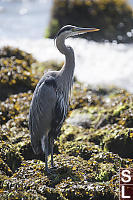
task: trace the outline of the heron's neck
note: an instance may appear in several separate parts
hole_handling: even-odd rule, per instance
[[[68,46],[65,45],[65,39],[62,35],[62,37],[57,38],[56,43],[58,49],[61,53],[65,55],[65,61],[64,65],[61,70],[60,73],[60,74],[62,81],[62,87],[66,87],[64,89],[70,90],[72,85],[73,77],[75,65],[75,61],[74,52],[72,48]]]

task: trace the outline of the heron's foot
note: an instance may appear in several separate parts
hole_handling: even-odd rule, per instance
[[[49,174],[53,174],[54,173],[54,169],[55,170],[59,167],[56,165],[51,165],[51,168],[49,168],[47,167],[49,166],[45,167],[45,172]]]
[[[52,170],[48,168],[45,168],[46,173],[48,174],[52,174]]]
[[[51,165],[51,169],[57,169],[57,165]]]

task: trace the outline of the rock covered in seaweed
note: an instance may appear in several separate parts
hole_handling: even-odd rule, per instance
[[[32,92],[30,91],[26,93],[20,93],[16,95],[10,95],[10,97],[5,100],[6,101],[1,102],[0,107],[0,124],[3,124],[7,122],[8,120],[13,119],[14,119],[14,117],[19,115],[20,114],[21,114],[20,117],[21,115],[21,122],[22,120],[23,118],[25,122],[24,121],[22,125],[22,121],[21,124],[21,126],[27,126],[28,128],[28,116],[29,108],[32,97]]]
[[[0,52],[0,100],[3,100],[12,94],[17,94],[17,93],[26,91],[34,89],[38,81],[32,73],[31,69],[31,65],[35,62],[35,59],[29,54],[25,52],[18,49],[13,48],[9,47],[4,47]]]
[[[84,160],[83,158],[70,156],[66,154],[60,154],[55,157],[55,164],[59,167],[53,171],[53,173],[49,175],[44,172],[45,168],[44,162],[37,160],[24,161],[21,166],[15,174],[11,177],[3,182],[4,195],[10,199],[10,195],[13,195],[12,198],[19,197],[20,199],[24,190],[28,197],[31,193],[34,197],[34,194],[39,195],[43,198],[52,199],[78,199],[76,198],[83,199],[101,199],[102,196],[104,199],[108,199],[109,197],[113,197],[110,199],[114,200],[118,199],[117,194],[117,187],[118,181],[117,183],[118,178],[117,171],[119,167],[118,163],[122,162],[121,166],[124,167],[130,163],[125,160],[121,159],[117,156],[110,153],[103,153],[103,155],[99,154],[88,161]],[[104,181],[107,181],[105,185]],[[11,185],[13,187],[8,187]],[[37,197],[34,198],[37,199]]]
[[[17,48],[15,48],[8,46],[6,46],[1,49],[0,50],[0,59],[3,58],[14,58],[14,60],[16,59],[20,61],[20,62],[23,61],[26,65],[26,66],[30,68],[32,64],[36,62],[36,61],[32,56],[32,55],[28,53]]]
[[[59,199],[64,200],[83,199],[98,200],[105,199],[118,200],[119,189],[118,182],[119,180],[118,175],[120,167],[133,167],[133,158],[132,154],[133,134],[132,119],[133,107],[133,95],[128,93],[127,91],[116,88],[97,88],[85,87],[81,84],[75,81],[72,95],[71,106],[68,114],[68,118],[62,127],[60,135],[55,143],[54,154],[54,159],[57,169],[53,169],[52,174],[47,174],[45,171],[44,155],[34,155],[31,145],[28,127],[28,116],[29,108],[32,97],[32,91],[28,91],[17,94],[11,95],[0,103],[0,199],[4,200],[7,199],[11,200],[14,199]],[[77,115],[84,119],[84,123],[72,123],[72,117],[74,121]],[[11,56],[4,56],[9,59],[15,53],[7,53]],[[23,58],[18,56],[23,52],[19,52],[16,59]],[[46,66],[48,70],[50,65]],[[49,166],[50,164],[50,156],[49,158]]]

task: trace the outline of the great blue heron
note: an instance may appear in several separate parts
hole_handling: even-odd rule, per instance
[[[48,172],[47,158],[50,151],[51,154],[51,167],[54,167],[53,160],[53,152],[54,140],[57,136],[66,117],[68,108],[69,100],[69,93],[71,89],[73,81],[73,77],[75,65],[74,50],[69,46],[65,46],[65,39],[71,36],[82,34],[88,32],[98,31],[100,29],[92,28],[81,28],[69,25],[67,25],[60,29],[61,30],[57,33],[56,40],[56,44],[57,48],[61,53],[65,55],[65,63],[60,71],[52,71],[45,73],[37,85],[33,95],[32,101],[30,106],[29,121],[29,125],[31,136],[31,141],[34,153],[38,154],[42,152],[45,153],[45,168]]]

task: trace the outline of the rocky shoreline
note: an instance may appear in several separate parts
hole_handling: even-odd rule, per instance
[[[0,199],[3,200],[7,199],[11,200],[18,199],[42,199],[54,200],[58,199],[67,200],[87,199],[94,200],[115,200],[119,199],[119,168],[122,167],[128,168],[133,166],[133,95],[125,90],[113,87],[107,88],[93,88],[89,86],[86,87],[82,84],[75,80],[72,95],[70,108],[67,119],[62,127],[60,135],[55,143],[54,152],[54,159],[58,169],[54,169],[52,174],[47,174],[45,170],[44,155],[35,156],[31,147],[30,137],[28,127],[28,117],[29,107],[34,89],[42,73],[43,69],[56,69],[61,67],[53,63],[46,63],[36,64],[37,61],[30,55],[25,52],[10,47],[6,47],[0,50]],[[41,66],[42,70],[36,67],[37,65]]]

